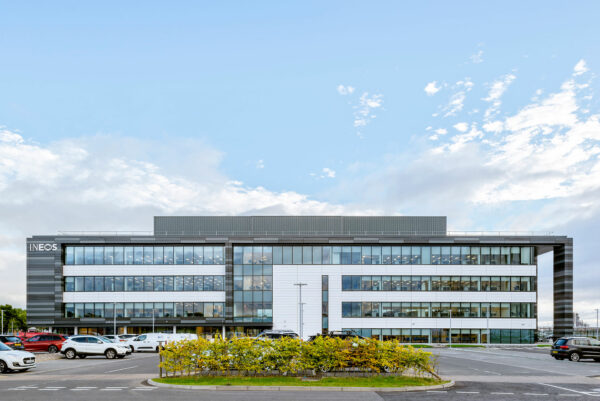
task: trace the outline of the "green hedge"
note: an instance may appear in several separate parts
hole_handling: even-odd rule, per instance
[[[204,339],[190,340],[167,344],[160,353],[161,359],[160,367],[169,375],[189,375],[204,372],[221,372],[225,374],[250,372],[254,374],[294,374],[304,371],[322,372],[339,371],[349,368],[353,371],[366,372],[384,372],[401,374],[407,371],[419,375],[430,375],[438,379],[436,372],[436,362],[431,353],[400,344],[397,340],[385,341],[358,338],[342,340],[338,338],[318,337],[313,342],[305,342],[298,339],[284,338],[276,340],[259,340],[247,337],[243,338],[224,339],[217,337],[213,342]]]

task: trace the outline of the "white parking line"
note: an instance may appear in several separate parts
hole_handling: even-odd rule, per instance
[[[477,391],[456,391],[457,394],[478,394],[481,392]]]
[[[431,390],[427,390],[428,393],[447,393],[447,391]]]
[[[547,396],[550,394],[544,393],[523,393],[524,395],[537,396]]]
[[[138,365],[134,365],[136,366],[127,367],[119,369],[112,370],[104,372],[105,373],[109,373],[116,372],[124,370],[131,369],[138,367]]]
[[[512,392],[492,392],[489,394],[498,395],[514,395],[514,393]]]
[[[587,391],[580,391],[568,388],[550,384],[542,383],[538,383],[538,384],[555,388],[567,391],[570,391],[578,394],[587,395],[595,395]]]
[[[100,389],[100,391],[121,391],[124,389],[118,388],[104,388]]]

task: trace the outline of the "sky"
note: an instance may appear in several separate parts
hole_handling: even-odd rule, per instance
[[[595,325],[595,308],[600,307],[600,273],[595,252],[600,234],[600,115],[597,74],[600,69],[600,31],[597,26],[600,3],[591,1],[415,2],[378,1],[226,2],[0,2],[0,276],[0,302],[25,307],[25,237],[37,234],[52,234],[65,230],[151,230],[153,215],[209,214],[214,215],[445,215],[451,231],[534,231],[573,236],[575,247],[575,312]],[[552,254],[539,257],[539,321],[542,326],[552,321]]]

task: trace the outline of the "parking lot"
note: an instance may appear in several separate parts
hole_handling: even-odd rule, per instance
[[[145,384],[145,379],[157,376],[158,355],[151,353],[137,353],[120,360],[108,360],[103,357],[89,357],[85,359],[70,360],[60,359],[40,362],[37,368],[27,372],[0,374],[0,392],[2,401],[23,400],[78,400],[84,398],[91,400],[105,400],[109,398],[128,400],[144,399],[149,400],[266,400],[406,400],[411,399],[458,400],[483,398],[492,400],[519,399],[600,399],[600,363],[589,361],[575,362],[557,361],[549,356],[547,348],[515,347],[514,348],[468,349],[432,349],[438,360],[442,376],[456,381],[456,387],[443,391],[403,393],[379,392],[366,393],[338,392],[275,391],[219,392],[155,388]]]

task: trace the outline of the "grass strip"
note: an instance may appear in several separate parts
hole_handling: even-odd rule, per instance
[[[283,376],[267,377],[233,376],[192,376],[188,377],[180,377],[158,378],[153,380],[160,383],[174,384],[179,385],[190,385],[255,386],[326,386],[349,387],[398,387],[435,385],[448,382],[446,381],[439,381],[434,379],[413,377],[395,376],[351,377],[327,377],[319,379],[308,378],[308,380],[304,380],[300,377],[287,377]]]

